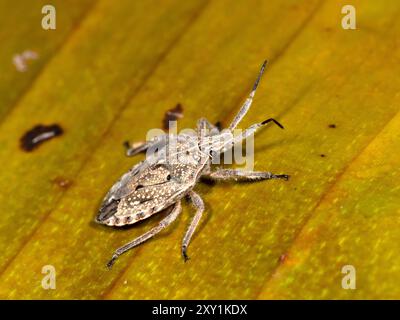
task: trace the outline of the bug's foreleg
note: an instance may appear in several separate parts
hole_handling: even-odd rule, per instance
[[[192,202],[194,207],[196,208],[196,212],[194,217],[190,224],[190,225],[186,232],[182,242],[182,246],[181,248],[183,257],[185,262],[189,259],[188,255],[187,254],[187,249],[189,245],[191,239],[195,230],[198,225],[203,213],[204,209],[204,203],[200,196],[196,193],[194,191],[190,191],[189,196]]]
[[[136,142],[131,144],[127,141],[124,142],[124,146],[126,149],[126,155],[127,157],[131,157],[141,152],[142,152],[146,151],[149,146],[149,143],[146,141],[142,142],[144,141]]]
[[[151,238],[167,227],[178,217],[181,212],[181,203],[179,200],[174,206],[171,212],[164,219],[160,221],[158,225],[132,241],[121,247],[116,250],[111,259],[107,264],[107,267],[110,269],[118,257],[127,251],[137,246],[142,243]]]
[[[281,179],[288,180],[290,175],[282,174],[277,175],[270,172],[253,171],[249,171],[234,169],[219,169],[215,171],[208,174],[204,175],[204,177],[212,180],[221,181],[227,180],[246,181],[254,181],[272,179]]]

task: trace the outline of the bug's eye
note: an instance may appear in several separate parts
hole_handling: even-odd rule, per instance
[[[167,181],[170,181],[171,179],[171,175],[169,174],[166,178]]]
[[[135,189],[135,191],[144,187],[143,185],[137,185]]]

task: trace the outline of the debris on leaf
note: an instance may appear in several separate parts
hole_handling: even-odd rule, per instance
[[[163,120],[163,128],[164,130],[168,130],[170,126],[170,121],[175,121],[178,119],[183,118],[183,109],[181,104],[179,102],[175,107],[166,111]]]
[[[63,130],[59,125],[55,124],[49,126],[43,125],[37,125],[23,135],[20,140],[20,144],[22,149],[28,152],[32,151],[45,141],[46,141],[62,134]]]
[[[17,71],[22,72],[26,72],[28,68],[27,61],[30,60],[34,60],[38,59],[39,56],[37,52],[30,50],[25,50],[25,51],[19,54],[15,54],[13,57],[12,61],[15,66]]]

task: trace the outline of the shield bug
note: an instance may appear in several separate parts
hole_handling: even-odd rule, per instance
[[[261,77],[267,64],[265,60],[254,84],[252,91],[227,129],[222,130],[203,118],[198,121],[196,131],[191,133],[181,133],[174,136],[167,134],[161,135],[145,142],[136,143],[128,148],[127,155],[131,156],[147,150],[147,155],[145,160],[137,164],[120,178],[111,188],[103,200],[95,221],[110,226],[121,226],[130,225],[147,218],[166,209],[169,213],[158,225],[143,234],[115,251],[107,266],[111,267],[120,255],[151,238],[168,226],[176,219],[181,212],[181,200],[185,197],[189,198],[196,210],[195,214],[183,238],[181,250],[184,261],[188,260],[187,249],[194,232],[201,219],[204,209],[203,199],[193,189],[202,176],[214,180],[256,181],[268,179],[281,179],[288,180],[289,176],[284,174],[273,174],[269,172],[251,171],[232,169],[221,169],[211,170],[212,159],[233,148],[235,144],[252,135],[261,127],[271,122],[283,129],[282,125],[274,119],[270,118],[259,123],[254,124],[237,135],[232,134],[234,130],[248,111],[251,105]],[[151,154],[150,150],[159,150]]]

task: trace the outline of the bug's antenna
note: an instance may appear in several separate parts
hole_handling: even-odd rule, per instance
[[[248,111],[252,103],[252,101],[259,83],[262,76],[265,70],[267,64],[267,60],[265,60],[262,65],[256,80],[253,86],[253,88],[251,92],[232,122],[229,127],[229,130],[232,130],[236,128],[236,127]]]
[[[258,86],[260,80],[265,70],[267,64],[267,60],[266,59],[263,63],[259,72],[259,74],[254,84],[251,94],[252,95],[254,96],[256,90]]]

